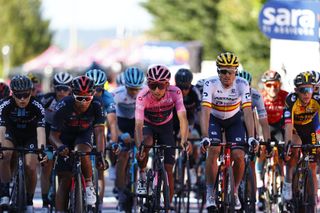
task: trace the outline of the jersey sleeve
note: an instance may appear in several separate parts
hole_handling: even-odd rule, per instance
[[[55,108],[55,111],[53,115],[53,119],[51,127],[51,130],[59,132],[61,132],[64,125],[64,118],[68,117],[67,116],[66,111],[67,109],[66,104],[63,100],[59,102]]]
[[[295,102],[297,99],[296,95],[293,93],[292,93],[288,95],[285,100],[285,105],[283,113],[283,117],[284,117],[285,124],[292,124],[293,122],[293,106]]]
[[[240,81],[238,89],[239,89],[240,92],[241,90],[241,96],[242,108],[251,107],[252,105],[252,101],[251,96],[250,87],[248,83],[245,79],[235,79],[239,81]]]
[[[9,114],[7,109],[8,109],[10,104],[10,100],[4,100],[6,101],[2,101],[0,105],[0,126],[6,126],[9,118]]]
[[[257,112],[259,119],[262,119],[267,117],[267,114],[264,103],[262,96],[258,91],[255,91],[255,93],[252,93],[252,102],[254,98],[255,100],[255,109]]]
[[[116,108],[114,100],[112,94],[107,91],[104,91],[103,97],[102,102],[103,100],[104,110],[105,114],[114,113],[116,113]]]
[[[145,90],[141,90],[138,95],[136,100],[135,115],[135,119],[138,120],[144,120],[144,116],[145,102],[145,97],[143,92]]]
[[[174,91],[175,103],[175,107],[177,112],[186,111],[183,101],[183,98],[181,90],[178,88],[177,87],[175,93]]]
[[[37,116],[37,127],[45,127],[45,110],[41,103],[35,100],[33,100],[32,103],[34,105],[35,109],[35,113]]]
[[[103,110],[103,108],[101,102],[97,100],[96,99],[93,103],[95,107],[95,111],[94,109],[95,115],[94,126],[99,125],[104,125],[106,120]]]
[[[204,106],[211,108],[212,108],[212,95],[208,95],[213,93],[212,91],[214,87],[212,80],[208,80],[210,79],[206,80],[203,87],[202,100],[201,105]]]

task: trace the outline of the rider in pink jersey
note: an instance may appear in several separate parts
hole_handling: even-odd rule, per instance
[[[147,74],[148,86],[141,90],[138,95],[136,100],[135,121],[135,138],[137,147],[140,147],[141,143],[148,145],[153,145],[153,135],[158,134],[158,144],[172,145],[176,145],[173,134],[173,110],[176,108],[180,124],[180,128],[181,140],[180,144],[186,147],[187,151],[191,153],[191,143],[186,143],[188,132],[188,124],[185,107],[184,107],[182,94],[180,89],[174,86],[170,86],[169,82],[171,74],[168,68],[162,65],[156,65],[149,68]],[[174,191],[173,166],[175,161],[175,149],[164,149],[164,159],[165,169],[168,176],[170,192],[170,202],[172,199]],[[138,159],[140,170],[140,179],[138,183],[137,192],[139,194],[146,194],[145,177],[145,170],[147,163],[149,149],[144,149],[142,153],[138,153],[137,157]]]

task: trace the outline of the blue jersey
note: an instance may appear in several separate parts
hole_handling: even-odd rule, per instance
[[[116,113],[116,109],[114,100],[112,94],[107,91],[108,90],[104,90],[100,98],[101,98],[103,105],[103,110],[105,114],[106,115],[110,113]]]
[[[74,108],[74,104],[75,100],[73,96],[69,96],[64,98],[57,104],[53,118],[53,122],[51,128],[51,130],[69,134],[67,133],[74,134],[91,129],[96,125],[104,125],[105,121],[105,117],[102,108],[101,100],[97,98],[94,98],[86,112],[79,114]]]

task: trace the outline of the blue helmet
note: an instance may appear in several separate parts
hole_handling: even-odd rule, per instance
[[[88,70],[85,74],[86,76],[94,81],[94,85],[97,86],[103,86],[107,80],[107,78],[106,74],[103,70],[99,69],[92,69]]]
[[[124,72],[124,78],[125,82],[124,82],[126,87],[138,88],[141,87],[144,81],[145,80],[143,71],[135,67],[128,67]]]
[[[237,72],[237,76],[238,76],[247,80],[250,86],[251,84],[252,78],[251,74],[247,71],[245,70],[240,71],[242,72]]]

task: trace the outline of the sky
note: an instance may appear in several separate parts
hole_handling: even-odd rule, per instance
[[[151,27],[152,18],[144,8],[139,5],[139,2],[143,2],[143,0],[42,0],[42,12],[44,18],[51,20],[50,28],[54,30],[69,29],[67,28],[73,27],[85,30],[97,30],[118,27],[123,27],[129,29],[147,29]]]

